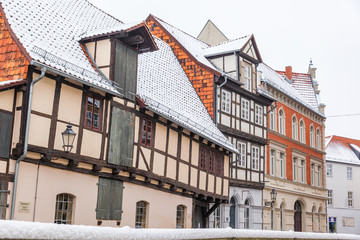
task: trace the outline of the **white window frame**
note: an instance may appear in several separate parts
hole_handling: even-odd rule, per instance
[[[316,148],[319,150],[321,150],[321,134],[320,129],[317,129],[316,132]]]
[[[276,155],[276,151],[274,150],[270,150],[270,174],[271,176],[275,176],[275,169]]]
[[[285,157],[285,153],[281,152],[280,151],[280,156],[279,160],[280,164],[280,178],[284,178],[284,167]]]
[[[305,125],[303,120],[300,120],[299,125],[299,132],[300,130],[299,135],[300,136],[299,140],[301,143],[305,143],[306,136],[305,133]]]
[[[297,181],[297,158],[295,157],[293,157],[293,181]]]
[[[311,185],[314,186],[315,182],[314,184],[315,176],[315,171],[314,167],[315,169],[315,164],[312,163],[311,166],[310,173],[311,171],[310,175],[311,173]]]
[[[240,142],[237,143],[237,148],[240,154],[237,155],[238,159],[237,164],[237,166],[244,167],[246,167],[246,155],[247,157],[246,151],[247,153],[246,148],[246,143]]]
[[[244,88],[249,91],[251,90],[251,82],[252,78],[251,76],[252,72],[251,70],[251,66],[247,64],[245,64],[244,69]]]
[[[327,202],[329,206],[332,206],[333,204],[333,190],[328,189],[330,190],[327,191],[327,195],[328,199]]]
[[[352,191],[348,191],[347,204],[347,206],[352,208],[353,206],[353,201],[354,203],[353,198],[353,192]]]
[[[352,167],[348,167],[346,168],[347,170],[347,180],[352,180],[353,178],[353,176]]]
[[[327,177],[333,177],[333,171],[332,164],[327,164],[327,166],[326,164],[327,168],[326,171],[327,169],[326,173]]]
[[[241,118],[245,120],[249,121],[250,111],[250,104],[249,100],[247,100],[243,98],[241,100]]]
[[[321,167],[319,164],[317,167],[317,186],[320,187],[321,187],[321,182],[322,184],[321,178],[322,176],[321,171],[322,173],[321,168]]]
[[[297,119],[294,115],[292,118],[292,137],[295,141],[296,140],[298,139],[297,134],[298,130],[297,129],[298,125],[297,123]]]
[[[305,160],[301,160],[300,164],[301,174],[301,182],[304,183],[305,183],[305,179],[306,179],[305,173],[306,165]]]
[[[251,163],[251,169],[254,170],[259,170],[260,156],[260,152],[259,147],[255,146],[252,146],[252,150],[251,157],[252,155],[251,161],[252,165]]]
[[[310,126],[310,146],[314,148],[315,148],[315,136],[314,127],[312,126]]]
[[[269,116],[269,127],[271,130],[275,130],[275,114],[274,112],[275,108],[273,111],[270,111]]]
[[[285,112],[281,109],[280,108],[278,116],[279,120],[279,133],[284,134],[285,134]],[[283,114],[280,114],[281,113]]]
[[[259,105],[255,104],[255,123],[261,126],[262,126],[263,120],[263,107]]]
[[[221,111],[229,114],[231,113],[231,92],[227,91],[223,89],[221,91]]]

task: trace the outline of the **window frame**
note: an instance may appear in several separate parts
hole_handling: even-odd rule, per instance
[[[293,116],[292,119],[292,137],[294,140],[298,140],[298,133],[297,126],[298,128],[297,120],[296,116]]]
[[[251,91],[252,74],[252,66],[248,64],[245,64],[244,67],[244,88],[249,91]]]
[[[318,150],[322,150],[321,143],[321,134],[320,129],[316,129],[316,147]]]
[[[293,157],[293,181],[297,181],[297,158],[295,157]]]
[[[354,201],[353,197],[353,193],[352,191],[348,191],[347,194],[347,206],[351,208],[355,207],[353,205]]]
[[[216,174],[214,175],[222,176],[223,172],[223,160],[224,154],[220,153],[218,153],[214,150],[208,147],[201,145],[200,144],[199,149],[199,169],[207,172],[211,174]]]
[[[257,124],[261,126],[263,125],[263,107],[257,104],[255,104],[255,124]]]
[[[102,120],[103,102],[103,98],[93,95],[95,94],[87,93],[86,96],[84,114],[84,120],[83,125],[84,123],[84,128],[87,129],[99,132],[101,132],[102,126]],[[97,127],[98,128],[94,127],[94,108],[95,102],[97,99],[100,103],[99,110],[98,122],[99,126]],[[92,98],[93,100],[92,109],[91,126],[88,126],[87,122],[88,118],[88,108],[89,98]]]
[[[285,178],[284,164],[285,160],[285,153],[281,152],[280,153],[279,161],[280,163],[280,178]]]
[[[70,224],[71,226],[73,219],[73,211],[75,203],[75,196],[71,194],[67,193],[60,193],[56,195],[55,213],[54,222],[54,223],[61,224]],[[62,219],[57,219],[58,215],[61,215]],[[66,196],[69,201],[65,201],[64,198]],[[67,217],[66,218],[64,221],[63,216]],[[59,198],[62,197],[62,200]],[[71,207],[68,206],[70,205]]]
[[[316,185],[315,184],[315,165],[313,162],[310,166],[311,183],[312,186]]]
[[[331,206],[333,205],[333,190],[329,189],[327,191],[327,198],[328,196],[327,204]]]
[[[237,155],[238,160],[237,162],[237,166],[246,168],[246,162],[247,152],[246,143],[242,142],[238,142],[237,144],[237,148],[240,154]]]
[[[279,120],[279,129],[278,129],[280,134],[285,134],[285,114],[283,110],[281,109],[280,108],[278,116]]]
[[[275,169],[276,157],[276,151],[272,149],[270,151],[270,159],[269,166],[270,174],[271,176],[275,176],[275,171],[276,173]]]
[[[274,114],[275,109],[269,112],[269,129],[275,131],[275,112]]]
[[[333,169],[332,164],[329,164],[329,163],[325,166],[327,167],[326,170],[327,170],[326,173],[327,177],[333,177]]]
[[[176,228],[185,228],[185,222],[186,210],[186,206],[182,205],[178,205],[177,207],[176,220]]]
[[[321,168],[321,166],[319,165],[317,165],[317,177],[318,175],[317,180],[317,186],[320,187],[321,187],[322,183],[322,176],[321,171],[322,173]]]
[[[231,114],[231,94],[232,96],[231,92],[227,91],[228,90],[221,89],[221,111],[226,113]]]
[[[259,171],[260,167],[260,148],[257,146],[252,146],[251,151],[251,169],[254,170]]]
[[[299,125],[299,140],[300,142],[305,144],[306,142],[306,137],[305,124],[303,120],[300,120]]]
[[[250,117],[250,101],[246,99],[242,98],[241,101],[241,119],[243,119],[247,121],[249,121]]]
[[[136,202],[136,206],[135,223],[135,228],[147,228],[148,220],[148,206],[149,204],[145,201],[141,200],[141,201]],[[144,210],[141,212],[139,212],[140,209]],[[144,206],[140,206],[140,204],[144,204]],[[140,221],[138,221],[138,218],[140,218]]]
[[[353,174],[352,167],[347,167],[346,170],[347,180],[352,180],[353,178]]]
[[[310,129],[310,146],[314,148],[315,148],[315,135],[314,128],[311,124]]]
[[[301,182],[304,183],[305,183],[306,179],[306,164],[305,160],[300,160],[301,176]]]
[[[154,129],[154,125],[155,127],[154,121],[148,118],[140,118],[141,123],[140,136],[140,143],[142,146],[146,146],[149,147],[153,146],[153,141]],[[144,121],[146,121],[146,124],[151,123],[150,130],[150,132],[149,131],[149,127],[150,126],[146,125],[145,136],[145,142],[143,142],[144,126]],[[148,136],[146,136],[150,133],[150,142],[146,141],[148,140]]]

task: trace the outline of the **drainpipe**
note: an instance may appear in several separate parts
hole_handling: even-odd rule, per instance
[[[225,81],[220,85],[216,87],[216,99],[215,97],[216,105],[215,118],[216,126],[218,126],[217,115],[218,117],[218,93],[220,88],[226,84],[228,79],[227,74],[226,76],[223,72],[222,74],[222,77],[226,78],[225,79]]]
[[[31,108],[32,104],[33,88],[35,84],[45,76],[46,68],[47,67],[43,67],[42,69],[41,67],[41,75],[37,78],[31,82],[29,92],[28,108],[27,112],[26,121],[25,135],[24,146],[23,154],[18,158],[16,162],[15,169],[14,183],[12,197],[11,209],[10,220],[13,220],[14,218],[15,202],[16,198],[17,186],[19,169],[19,165],[20,161],[24,160],[27,154],[28,148],[29,127],[30,123]]]

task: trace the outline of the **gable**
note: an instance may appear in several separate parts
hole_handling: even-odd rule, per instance
[[[11,80],[17,80],[26,79],[29,62],[13,38],[3,13],[1,10],[0,15],[0,33],[1,31],[0,38],[0,82]]]
[[[223,42],[228,41],[228,39],[215,25],[211,20],[208,20],[204,27],[200,33],[197,38],[202,41],[210,45],[213,45],[218,44]]]
[[[251,38],[250,41],[247,42],[243,48],[243,53],[256,60],[261,62],[261,58],[256,46],[256,43],[255,43],[253,38]]]

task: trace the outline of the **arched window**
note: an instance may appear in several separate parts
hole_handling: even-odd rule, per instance
[[[236,208],[237,210],[236,205],[236,201],[234,197],[232,197],[230,201],[231,206],[230,207],[230,226],[231,228],[235,228],[236,224]]]
[[[314,131],[314,127],[312,126],[310,126],[310,145],[311,147],[315,147],[315,138],[314,133],[315,135]]]
[[[136,204],[136,215],[135,224],[135,228],[146,228],[147,226],[147,206],[148,204],[144,201],[138,201]]]
[[[70,194],[66,193],[61,193],[56,196],[56,201],[55,218],[54,223],[63,224],[71,224],[72,222],[72,216],[74,201],[74,196]]]
[[[321,150],[321,136],[320,131],[318,128],[316,131],[316,145],[318,150]]]
[[[185,228],[185,221],[186,211],[186,207],[182,205],[178,205],[177,207],[176,224],[176,228]]]
[[[294,205],[294,211],[295,209],[294,216],[294,231],[300,231],[301,233],[302,229],[302,210],[301,203],[298,201],[296,201]]]
[[[315,221],[314,223],[315,213],[315,206],[313,206],[312,211],[312,230],[314,233],[315,230],[315,226],[314,225]]]
[[[305,138],[306,140],[305,135],[305,128],[304,123],[301,119],[300,122],[299,127],[300,125],[299,129],[300,127],[299,131],[300,130],[299,136],[300,134],[300,142],[305,143]]]
[[[285,118],[283,110],[279,110],[279,133],[284,134],[285,132],[285,121],[284,123]]]
[[[246,199],[245,202],[244,217],[244,227],[245,229],[249,229],[250,227],[250,203],[248,199]]]
[[[318,214],[318,231],[321,232],[321,207],[319,207]]]
[[[298,130],[297,129],[298,125],[297,124],[297,120],[295,116],[292,118],[292,138],[296,140],[297,140],[297,134]]]
[[[284,230],[284,223],[283,225],[284,221],[283,223],[284,211],[284,206],[283,202],[280,206],[280,230]]]
[[[269,116],[269,127],[271,130],[275,130],[275,124],[274,113],[275,109],[272,111],[270,111]]]

